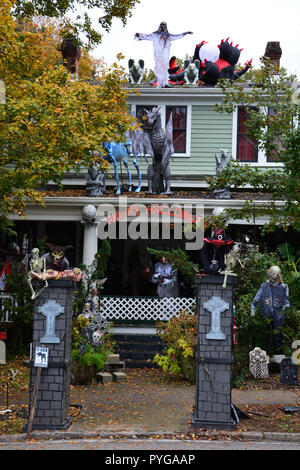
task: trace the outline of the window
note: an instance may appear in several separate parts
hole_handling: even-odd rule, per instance
[[[173,116],[173,141],[174,149],[175,153],[186,153],[186,143],[187,121],[187,106],[166,106],[166,126],[169,119],[171,112]]]
[[[254,139],[250,139],[246,133],[247,125],[247,121],[248,113],[244,107],[238,107],[238,117],[237,140],[237,160],[244,162],[258,162],[258,147],[256,142]]]

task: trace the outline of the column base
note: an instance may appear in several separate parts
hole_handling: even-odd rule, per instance
[[[192,419],[192,427],[193,429],[200,428],[208,429],[225,430],[236,430],[237,424],[234,420],[228,421],[205,421],[197,420],[197,419],[193,414]]]
[[[42,431],[59,430],[67,430],[71,425],[73,421],[73,417],[69,417],[62,423],[45,425],[47,424],[35,424],[33,423],[32,427],[32,431],[38,430]],[[28,423],[27,423],[23,426],[22,431],[22,433],[26,433],[28,429]]]

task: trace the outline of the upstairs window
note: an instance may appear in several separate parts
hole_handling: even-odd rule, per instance
[[[237,141],[237,160],[244,162],[258,162],[258,147],[256,142],[254,139],[250,139],[246,133],[247,127],[247,123],[248,115],[247,110],[243,107],[238,107],[238,118]]]
[[[186,153],[186,146],[187,124],[187,106],[166,106],[166,125],[167,125],[170,115],[172,112],[173,122],[173,137],[174,153]]]

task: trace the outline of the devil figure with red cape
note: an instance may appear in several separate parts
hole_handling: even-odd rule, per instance
[[[225,264],[224,259],[225,255],[232,249],[234,241],[232,238],[225,234],[224,230],[219,228],[215,228],[213,233],[211,237],[204,238],[204,244],[200,252],[203,270],[207,274],[213,275],[217,275],[219,271],[225,269]]]

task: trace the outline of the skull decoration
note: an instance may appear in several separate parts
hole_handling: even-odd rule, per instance
[[[84,207],[82,213],[82,218],[83,222],[89,224],[87,225],[92,225],[95,223],[96,219],[96,208],[92,205],[88,205]]]
[[[97,330],[93,332],[92,338],[93,344],[98,345],[100,344],[100,340],[102,335],[104,334],[99,331],[101,330]]]

